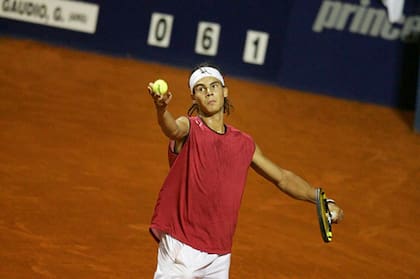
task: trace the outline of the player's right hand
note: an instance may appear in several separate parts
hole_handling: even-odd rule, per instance
[[[167,92],[166,94],[159,94],[154,92],[152,88],[153,84],[154,83],[150,82],[147,88],[150,95],[153,99],[156,107],[158,109],[164,109],[167,107],[173,96],[171,92]]]
[[[344,217],[344,211],[340,208],[334,203],[328,203],[328,206],[330,211],[332,215],[332,223],[336,223],[336,224],[342,221]]]

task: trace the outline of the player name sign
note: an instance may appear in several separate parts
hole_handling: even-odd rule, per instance
[[[71,1],[61,1],[53,0],[31,1],[6,0],[0,0],[0,17],[21,21],[44,25],[76,31],[88,33],[95,33],[96,30],[99,7],[97,4]]]

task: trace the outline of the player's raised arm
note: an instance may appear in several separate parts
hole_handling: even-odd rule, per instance
[[[175,140],[180,140],[185,137],[188,133],[189,127],[189,122],[186,117],[182,116],[177,119],[174,118],[167,108],[173,96],[171,92],[167,92],[166,93],[167,89],[163,92],[154,87],[154,83],[149,83],[148,87],[148,91],[151,97],[153,98],[157,114],[157,119],[163,133],[169,138]]]

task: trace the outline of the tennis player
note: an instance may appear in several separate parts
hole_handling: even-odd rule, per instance
[[[162,132],[170,139],[168,153],[170,169],[159,194],[150,226],[151,233],[159,243],[157,267],[154,278],[229,278],[229,273],[232,243],[248,170],[250,166],[259,174],[275,185],[283,192],[296,199],[316,203],[316,190],[310,184],[290,171],[281,168],[267,158],[249,135],[225,123],[224,115],[229,114],[231,107],[228,97],[228,90],[221,72],[216,66],[201,64],[193,70],[189,78],[189,87],[192,100],[192,104],[186,116],[176,118],[169,112],[168,107],[173,96],[170,92],[161,96],[152,91],[152,82],[148,87],[149,93],[153,99],[157,114],[157,120]],[[343,217],[343,211],[335,204],[330,203],[329,207],[333,215],[333,222],[338,223]]]

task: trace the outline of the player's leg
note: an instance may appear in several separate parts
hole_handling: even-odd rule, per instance
[[[211,254],[197,250],[175,239],[168,235],[164,235],[160,243],[158,253],[158,264],[154,279],[179,278],[201,278],[228,279],[229,277],[230,259],[230,254],[223,255]]]
[[[158,252],[157,267],[154,275],[154,279],[179,278],[183,278],[183,276],[187,271],[186,267],[181,263],[176,262],[176,258],[182,248],[183,244],[168,235],[164,234],[161,237],[159,244]]]
[[[231,254],[220,255],[216,254],[211,254],[204,252],[200,251],[189,246],[184,244],[183,248],[179,252],[176,258],[176,262],[184,264],[188,271],[188,278],[216,279],[229,279],[229,273]]]
[[[225,255],[219,255],[210,265],[206,267],[203,271],[204,276],[201,278],[210,279],[228,279],[229,277],[229,273],[231,258],[231,254],[227,254]]]

